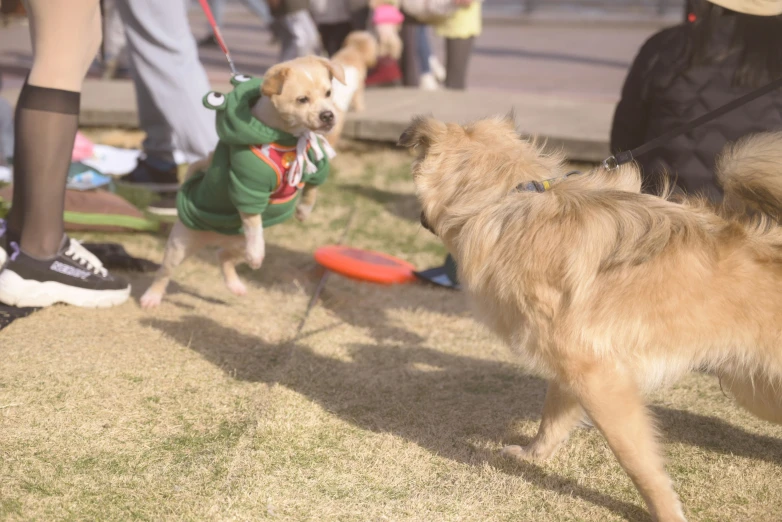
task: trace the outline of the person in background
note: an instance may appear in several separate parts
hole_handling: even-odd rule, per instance
[[[466,88],[466,80],[469,62],[471,56],[475,38],[480,35],[482,28],[482,2],[478,0],[451,0],[457,5],[462,6],[450,17],[434,26],[435,34],[446,39],[446,70],[445,87],[449,89],[457,89],[462,90]]]
[[[349,0],[311,0],[311,6],[310,10],[312,18],[316,24],[326,54],[330,57],[338,52],[347,36],[354,29],[350,9]]]
[[[176,192],[179,186],[178,171],[174,156],[174,150],[182,151],[188,163],[207,157],[217,144],[214,113],[203,106],[202,97],[211,89],[208,77],[200,61],[195,39],[191,31],[187,15],[188,0],[115,0],[126,32],[141,128],[147,134],[143,144],[143,153],[135,169],[118,182],[140,187],[159,193]]]
[[[119,75],[121,70],[126,69],[126,65],[128,60],[127,45],[127,41],[124,28],[121,17],[116,4],[118,0],[101,0],[103,24],[102,64],[103,68],[102,79],[114,79]]]
[[[269,0],[269,5],[274,20],[272,24],[272,32],[281,44],[281,49],[278,62],[286,61],[300,57],[319,53],[320,47],[320,37],[316,26],[309,12],[310,7],[309,0]]]
[[[466,88],[466,77],[474,40],[482,32],[482,0],[451,0],[455,6],[460,7],[452,15],[433,25],[435,34],[446,39],[446,65],[445,88],[462,90]],[[405,16],[405,21],[402,27],[402,39],[404,43],[402,58],[403,82],[405,86],[420,86],[421,65],[416,55],[421,22],[408,15],[402,9]]]
[[[760,87],[782,76],[782,0],[699,0],[692,3],[696,20],[662,30],[649,38],[639,51],[626,78],[615,113],[611,133],[611,150],[615,153],[632,149]],[[723,195],[713,175],[717,155],[726,144],[751,133],[782,130],[782,89],[777,89],[709,123],[668,141],[655,151],[639,157],[644,191],[656,193],[661,190],[666,172],[675,182],[675,189],[690,195],[701,194],[716,202],[721,201]]]
[[[111,306],[124,302],[130,294],[130,284],[125,280],[110,274],[92,254],[65,234],[63,217],[66,181],[77,129],[82,85],[87,72],[101,44],[101,14],[98,0],[26,0],[25,7],[28,15],[33,48],[33,64],[19,95],[14,121],[14,177],[12,203],[7,222],[0,225],[0,256],[8,259],[0,274],[0,302],[13,306],[46,306],[59,302],[82,306]],[[64,27],[70,37],[62,38]]]
[[[262,21],[265,26],[270,24],[272,20],[271,12],[265,0],[241,0],[241,2],[247,9],[258,17]],[[218,27],[222,28],[223,26],[225,7],[225,0],[207,0],[216,23]],[[208,35],[198,42],[199,47],[218,47],[219,45],[210,27]]]
[[[420,68],[420,73],[419,88],[426,90],[437,90],[440,86],[440,82],[444,81],[446,77],[446,71],[431,50],[430,37],[431,27],[422,23],[419,27],[419,33],[417,39],[418,61]]]
[[[362,31],[367,29],[369,18],[369,7],[368,0],[311,0],[310,12],[317,26],[325,52],[330,57],[337,53],[341,48],[348,34],[353,31]]]
[[[398,85],[403,77],[399,64],[399,60],[402,54],[402,42],[399,32],[405,18],[396,5],[395,0],[371,0],[370,4],[372,23],[378,42],[378,57],[376,65],[368,74],[365,83],[366,87],[377,87]]]

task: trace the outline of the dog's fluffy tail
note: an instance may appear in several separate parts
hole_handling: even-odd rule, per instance
[[[771,132],[751,135],[727,146],[718,159],[716,171],[718,181],[725,193],[724,207],[729,213],[743,214],[760,212],[778,222],[782,221],[782,132]]]

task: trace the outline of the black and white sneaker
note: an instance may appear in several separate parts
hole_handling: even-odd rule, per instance
[[[99,260],[76,241],[66,236],[58,254],[52,259],[42,260],[31,257],[20,250],[17,242],[13,241],[8,242],[10,256],[4,269],[0,274],[0,302],[17,307],[44,307],[60,302],[82,307],[107,307],[120,304],[128,299],[130,292],[130,285],[124,279],[110,275]]]

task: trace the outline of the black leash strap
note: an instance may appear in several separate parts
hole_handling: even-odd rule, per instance
[[[639,156],[657,148],[671,139],[709,122],[782,86],[782,77],[760,88],[734,100],[717,109],[692,120],[681,127],[672,130],[632,150],[621,152],[604,160],[603,164],[604,168],[611,170],[615,169],[620,165],[633,161],[635,157]]]

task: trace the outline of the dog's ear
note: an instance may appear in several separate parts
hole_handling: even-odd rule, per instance
[[[516,114],[515,107],[512,107],[506,115],[504,119],[515,128],[516,126]]]
[[[317,60],[321,62],[328,70],[330,75],[330,79],[336,79],[345,86],[346,84],[345,75],[344,70],[340,64],[327,59],[322,57],[317,57]]]
[[[280,64],[270,68],[264,76],[264,80],[261,89],[262,95],[269,97],[274,95],[278,95],[282,93],[283,86],[290,72],[290,68],[284,64]]]
[[[419,116],[414,118],[409,127],[403,132],[398,141],[397,145],[404,148],[413,149],[419,146],[427,147],[431,144],[432,140],[445,130],[445,124],[431,117],[425,116]]]

